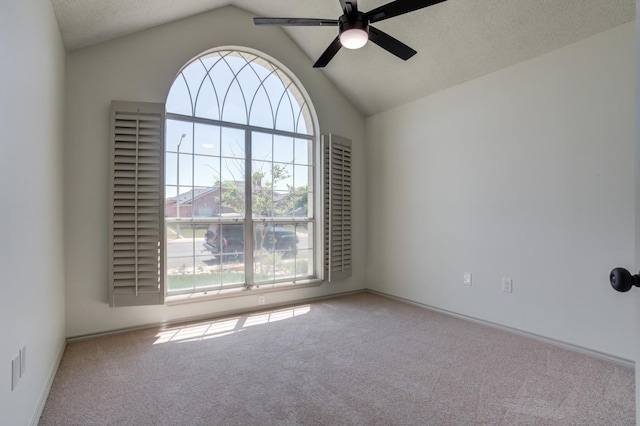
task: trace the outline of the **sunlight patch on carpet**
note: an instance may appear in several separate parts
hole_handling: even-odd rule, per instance
[[[172,342],[191,342],[227,336],[238,332],[249,327],[257,326],[293,318],[302,315],[309,313],[311,309],[311,305],[302,305],[295,307],[262,312],[255,314],[196,324],[191,324],[187,326],[177,327],[162,331],[156,335],[157,339],[153,344],[160,344]]]

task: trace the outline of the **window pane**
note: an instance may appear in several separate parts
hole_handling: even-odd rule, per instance
[[[275,277],[274,252],[262,251],[254,254],[254,280],[256,284],[273,281]]]
[[[167,275],[167,291],[172,292],[188,290],[194,290],[194,280],[192,274],[174,273],[170,273],[168,270]]]
[[[280,280],[280,279],[291,278],[295,278],[295,258],[288,258],[284,257],[282,253],[275,252],[274,261],[275,266],[274,271],[274,278]]]
[[[273,215],[281,217],[286,216],[291,216],[293,208],[293,165],[274,164],[273,167]]]
[[[176,217],[186,218],[190,218],[192,215],[192,206],[194,191],[191,187],[179,187],[178,189],[179,193],[175,201],[176,207]]]
[[[304,188],[305,190],[309,190],[309,183],[313,178],[313,168],[310,166],[302,166],[296,165],[294,171],[294,181],[296,190]]]
[[[297,127],[296,132],[301,134],[314,135],[314,129],[312,120],[311,115],[308,108],[305,103],[305,105],[300,112],[297,122]]]
[[[313,222],[297,224],[296,225],[297,246],[299,250],[312,250],[314,246],[313,235]]]
[[[219,230],[220,224],[209,224],[204,232],[203,239],[203,249],[207,252],[215,257],[219,257],[222,253],[224,244],[224,240],[220,236]]]
[[[313,200],[313,193],[309,192],[301,191],[297,191],[293,197],[293,211],[292,216],[299,218],[313,218],[313,208],[312,204]]]
[[[169,291],[192,289],[194,285],[193,274],[194,267],[193,246],[193,239],[184,237],[186,238],[175,239],[167,241],[167,257],[166,261],[167,275],[167,286]],[[191,227],[187,227],[183,224],[172,228],[174,235],[188,235]]]
[[[191,154],[180,154],[176,157],[178,158],[178,163],[176,163],[176,169],[179,169],[178,176],[179,181],[178,184],[181,185],[193,185],[193,171],[192,167],[193,157]]]
[[[293,192],[283,192],[274,192],[274,202],[273,215],[276,217],[293,217]]]
[[[222,109],[222,120],[228,122],[242,124],[248,124],[248,119],[247,114],[248,106],[247,101],[242,90],[241,89],[237,80],[234,80],[231,84],[223,102]]]
[[[276,163],[273,166],[272,174],[273,172],[273,184],[274,190],[284,193],[288,192],[293,186],[293,166],[288,164],[280,164]]]
[[[293,162],[294,147],[293,138],[281,136],[274,136],[273,153],[273,158],[275,162],[289,163]]]
[[[278,100],[279,104],[277,108],[276,117],[276,129],[293,132],[295,131],[295,120],[296,122],[295,109],[296,109],[290,99],[288,91],[283,94],[283,96]]]
[[[279,77],[277,73],[273,73],[264,80],[263,84],[269,94],[269,95],[273,102],[278,102],[286,89]]]
[[[178,158],[177,154],[168,152],[165,155],[165,185],[177,185],[177,162]]]
[[[192,208],[193,216],[198,218],[218,216],[219,214],[219,203],[218,205],[219,197],[218,198],[219,188],[194,188],[194,199],[192,203]]]
[[[302,106],[304,102],[302,97],[296,98],[295,94],[293,93],[292,89],[296,89],[294,85],[289,86],[288,96],[290,100],[291,104],[292,112],[292,119],[294,123],[294,132],[305,134],[306,130],[303,123],[303,129],[300,129],[300,118]]]
[[[240,73],[241,70],[247,66],[247,62],[245,58],[240,54],[236,52],[232,52],[231,54],[226,55],[224,59],[229,67],[230,67],[234,75]]]
[[[266,161],[271,162],[273,159],[273,136],[268,134],[263,133],[253,132],[252,135],[252,159]]]
[[[165,189],[165,217],[176,217],[177,211],[176,197],[177,193],[177,187],[173,186],[166,186]],[[167,239],[171,238],[170,237],[169,233],[167,233]]]
[[[195,112],[195,116],[203,118],[207,118],[215,120],[219,120],[220,118],[222,100],[221,96],[224,96],[224,91],[222,94],[216,91],[210,78],[206,77],[202,83],[196,102]]]
[[[209,256],[205,255],[198,255],[196,259],[194,278],[194,288],[197,290],[212,289],[221,286],[221,274],[219,270],[217,262]]]
[[[242,233],[238,234],[238,228],[241,232],[244,225],[222,225],[211,223],[185,224],[167,223],[167,264],[168,292],[178,292],[186,290],[205,291],[220,289],[225,285],[238,284],[244,284],[244,277],[243,252],[236,249],[243,243]],[[179,231],[181,238],[175,238]]]
[[[221,148],[221,156],[226,157],[242,159],[245,158],[245,132],[238,129],[224,128],[222,129]]]
[[[254,126],[265,127],[269,129],[273,129],[273,110],[272,105],[273,101],[269,99],[269,95],[262,85],[262,79],[264,78],[259,71],[262,67],[254,62],[250,63],[247,62],[246,66],[239,72],[237,77],[239,82],[246,97],[249,113],[249,124]]]
[[[294,163],[301,165],[308,165],[312,164],[312,144],[310,140],[300,139],[295,139],[294,146],[295,152]]]
[[[265,224],[255,223],[254,228],[254,272],[256,282],[263,282],[278,278],[282,278],[295,275],[295,262],[298,240],[295,225],[278,223],[274,224]]]
[[[264,87],[260,86],[254,96],[250,101],[250,124],[257,127],[274,128],[274,121],[273,117],[274,113],[273,109],[274,109],[273,103]]]
[[[240,267],[236,266],[231,266],[223,265],[221,269],[222,281],[223,286],[233,284],[241,284],[245,282],[244,265],[242,263]]]
[[[215,126],[200,124],[195,124],[194,131],[195,136],[194,151],[197,154],[213,156],[220,156],[220,141],[221,129],[219,126]]]
[[[197,60],[189,65],[183,69],[182,74],[184,77],[189,88],[189,91],[193,100],[200,99],[204,98],[200,94],[202,83],[206,75],[206,70],[201,61]]]
[[[234,78],[234,74],[228,66],[226,62],[226,58],[223,58],[216,62],[209,72],[210,80],[213,82],[217,96],[217,100],[220,108],[222,108],[223,102],[230,86]]]
[[[187,153],[191,152],[191,145],[192,147],[191,136],[193,133],[193,125],[192,123],[168,119],[166,122],[165,135],[166,151],[171,152],[178,152],[178,145],[180,145],[180,152]]]
[[[254,217],[268,217],[272,216],[273,204],[273,192],[272,187],[271,162],[256,161],[252,161],[252,208]]]
[[[224,255],[223,259],[225,263],[243,263],[244,255],[244,224],[223,224],[219,226],[221,239],[223,246],[222,250]]]
[[[212,257],[210,260],[203,260],[205,264],[210,265],[209,272],[214,273],[219,275],[220,284],[239,284],[244,283],[244,224],[210,224],[206,231],[205,238],[205,247]]]
[[[259,76],[260,80],[263,81],[277,68],[267,60],[263,58],[253,55],[251,55],[251,65],[255,71]],[[245,56],[250,56],[245,53],[242,54]]]
[[[296,224],[296,234],[298,239],[295,271],[296,277],[310,277],[314,275],[314,266],[313,249],[314,243],[313,222],[300,224]]]
[[[293,215],[297,217],[311,217],[312,211],[312,207],[309,202],[313,200],[312,193],[308,191],[310,187],[309,183],[313,178],[313,168],[309,166],[295,166],[294,177],[295,188],[293,196]]]
[[[169,215],[168,212],[167,208],[171,206],[175,206],[176,203],[177,187],[173,186],[166,186],[165,189],[165,216],[169,217],[170,216],[175,216],[175,212],[173,215]]]
[[[221,179],[220,166],[220,157],[213,157],[196,155],[194,158],[194,185],[204,187],[218,187]]]
[[[239,83],[246,98],[248,105],[250,105],[252,100],[260,87],[261,82],[260,79],[254,70],[253,64],[249,64],[243,57],[245,63],[242,68],[237,75],[237,79]]]
[[[224,214],[238,216],[244,216],[244,208],[245,198],[244,193],[245,189],[244,172],[244,160],[234,159],[223,159],[221,161],[222,168],[221,173],[221,202],[222,206],[221,213]]]
[[[167,112],[191,116],[193,114],[192,103],[192,97],[189,91],[183,75],[181,72],[176,78],[171,88],[167,99],[166,106]]]
[[[296,277],[301,277],[308,278],[314,276],[313,265],[313,254],[312,250],[298,250],[295,263],[295,267],[296,271],[295,273]]]

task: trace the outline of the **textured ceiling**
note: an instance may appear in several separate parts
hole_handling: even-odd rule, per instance
[[[374,24],[379,28],[417,50],[418,54],[406,62],[396,58],[372,43],[357,51],[342,49],[325,69],[316,71],[325,73],[362,113],[368,116],[545,53],[635,19],[635,0],[449,0],[437,5]],[[67,51],[80,48],[230,4],[252,12],[257,16],[337,18],[341,13],[338,0],[293,1],[277,0],[52,0]],[[337,29],[330,27],[287,27],[286,31],[311,59],[311,66],[337,34]],[[389,0],[358,0],[359,10],[367,11],[384,4]]]

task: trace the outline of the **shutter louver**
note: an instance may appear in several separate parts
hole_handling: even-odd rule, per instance
[[[330,134],[327,141],[323,135],[323,143],[324,197],[325,201],[324,210],[324,249],[325,277],[326,281],[340,280],[351,276],[352,266],[352,241],[351,230],[352,220],[351,191],[351,141],[335,135]]]
[[[111,221],[110,244],[110,306],[121,306],[153,305],[164,303],[163,203],[164,198],[163,177],[164,104],[119,102],[113,101],[111,107],[111,196],[110,215]]]

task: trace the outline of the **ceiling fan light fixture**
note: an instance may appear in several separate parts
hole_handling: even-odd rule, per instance
[[[352,28],[344,31],[340,34],[340,41],[343,47],[350,49],[358,49],[362,47],[367,43],[368,39],[368,34],[365,30],[356,28]]]

